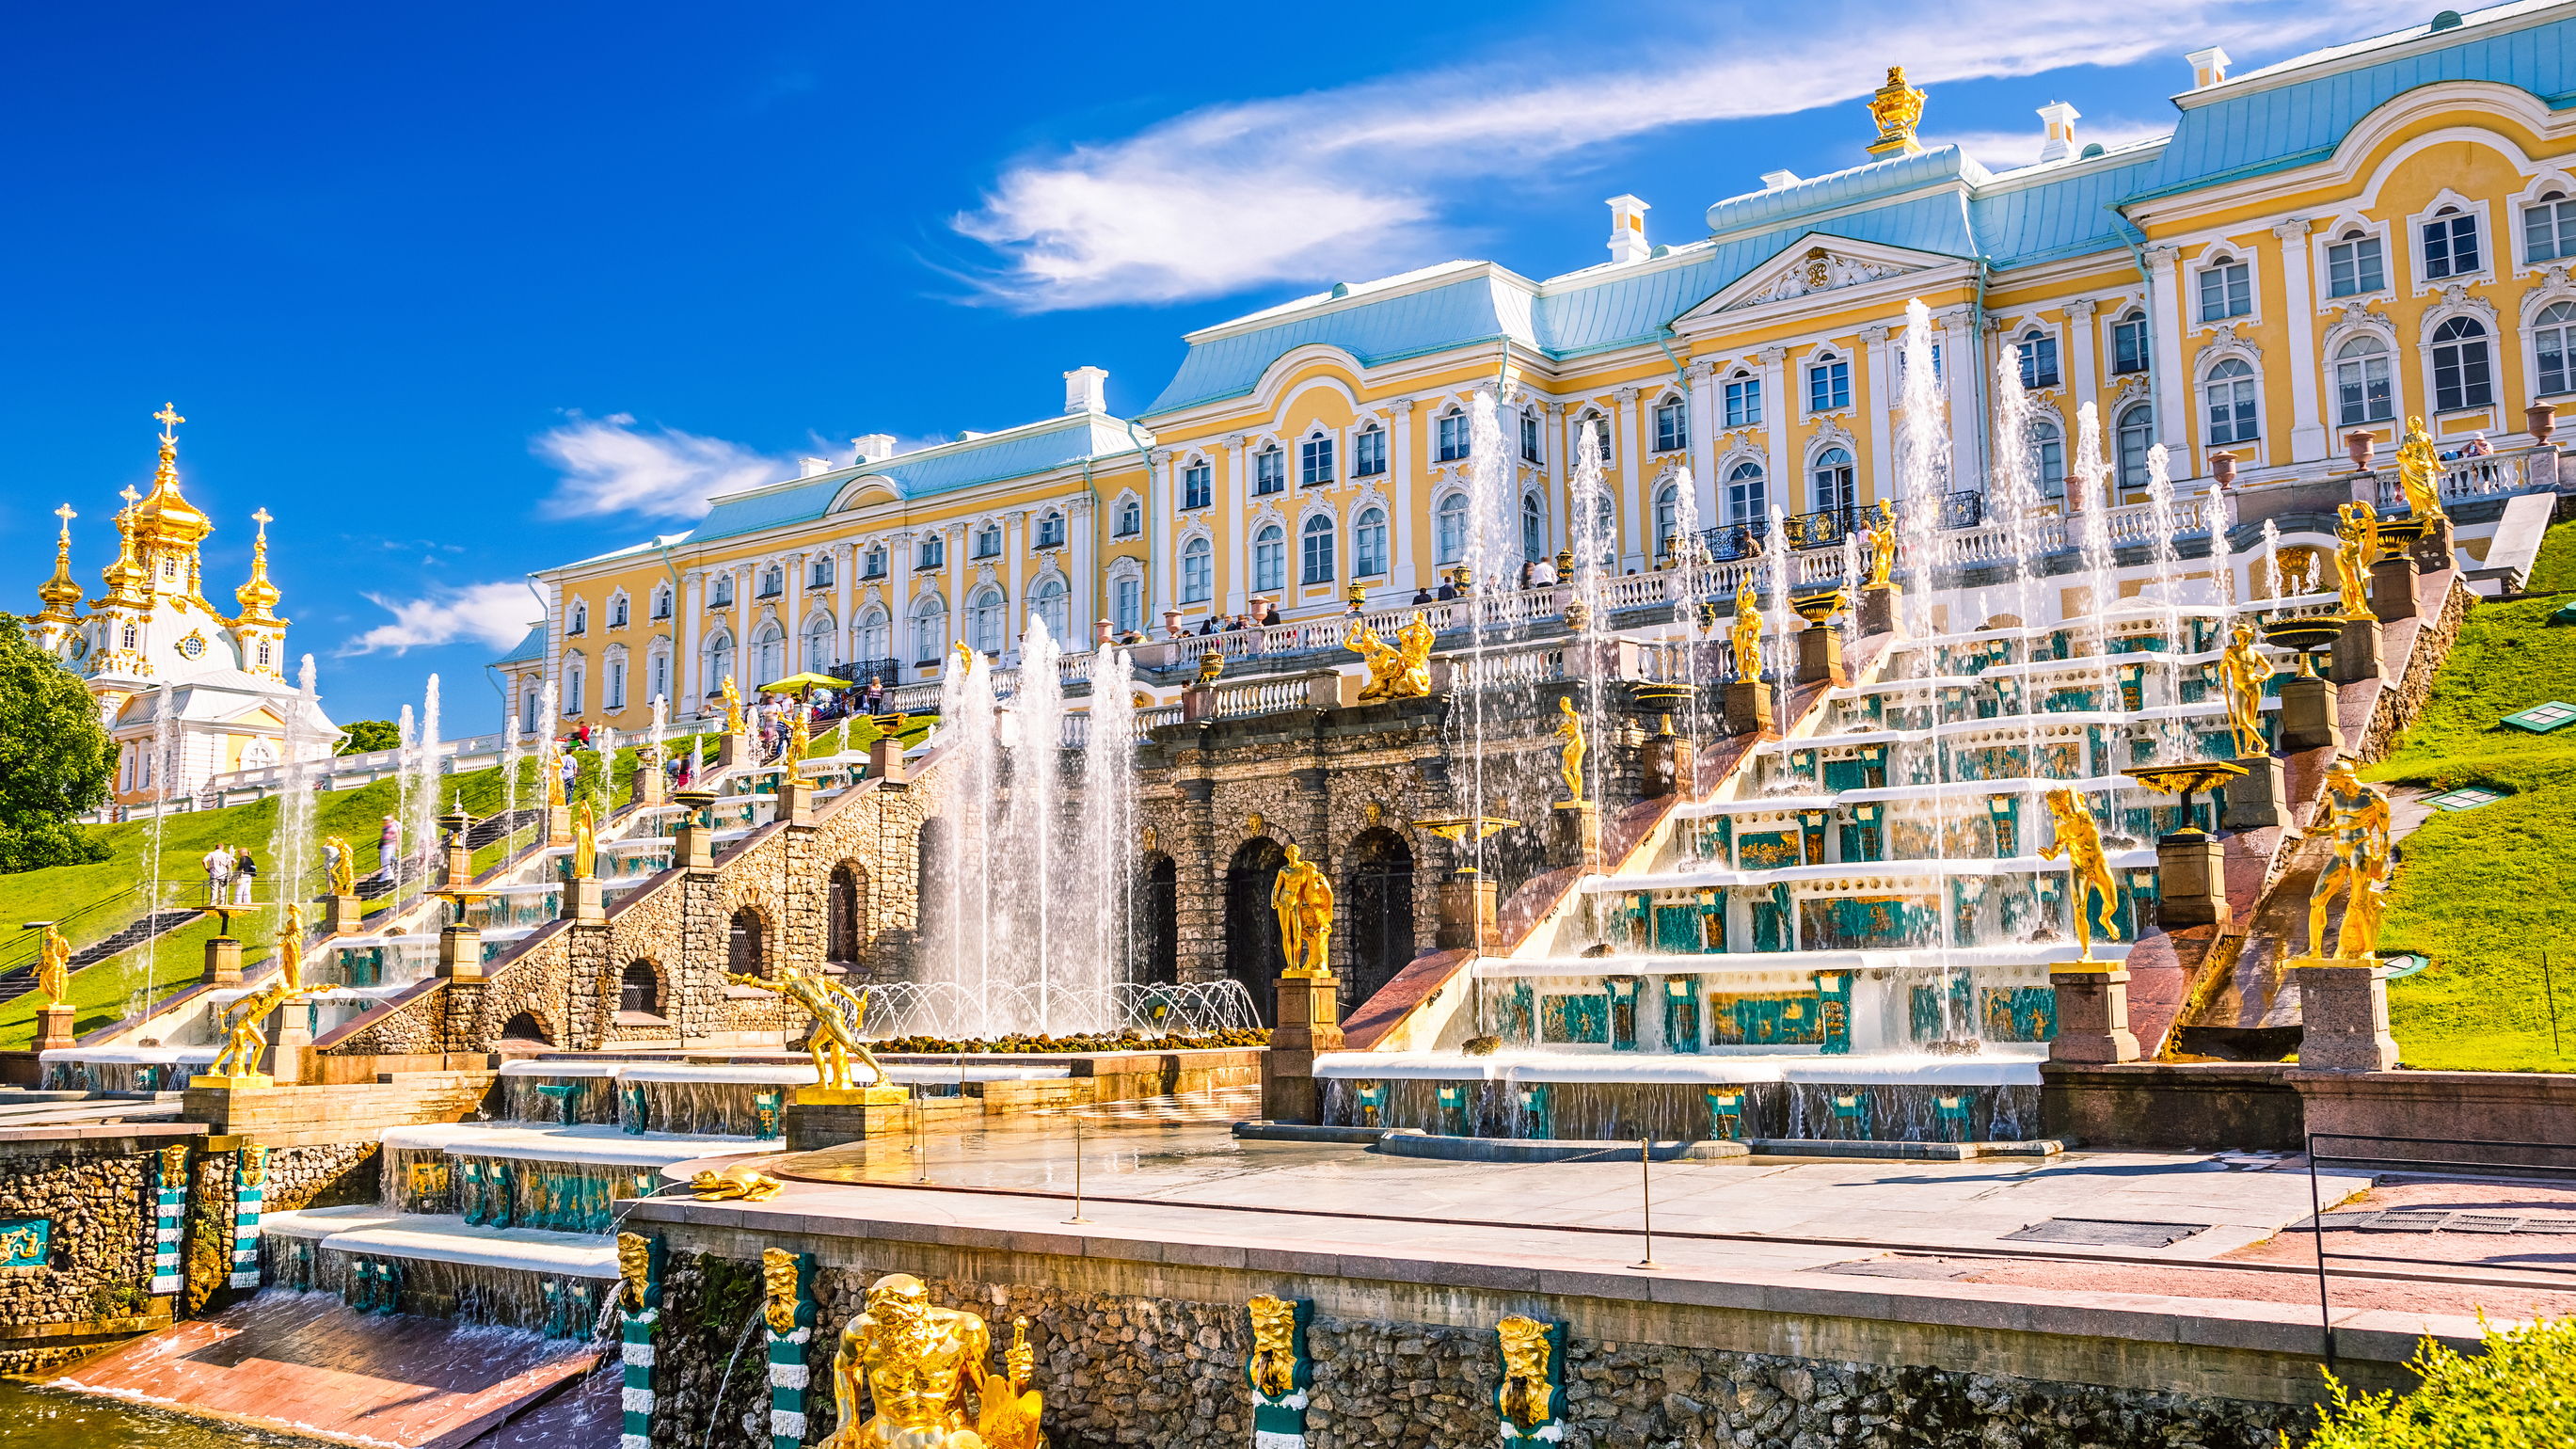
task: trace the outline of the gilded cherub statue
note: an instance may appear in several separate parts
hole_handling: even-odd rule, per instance
[[[2251,623],[2239,623],[2233,631],[2233,640],[2220,657],[2219,670],[2238,759],[2255,759],[2269,754],[2260,718],[2265,685],[2275,672],[2273,665],[2256,649],[2256,630]]]
[[[2341,504],[2337,512],[2341,523],[2335,559],[2339,580],[2341,618],[2366,619],[2374,617],[2367,596],[2369,570],[2380,554],[2377,513],[2366,501]]]
[[[1286,862],[1276,877],[1271,905],[1277,916],[1286,968],[1281,975],[1292,978],[1322,978],[1330,976],[1329,941],[1332,928],[1334,895],[1327,877],[1312,863],[1303,860],[1300,847],[1291,844],[1285,848]]]
[[[2345,921],[2333,954],[2338,958],[2365,959],[2375,950],[2378,931],[2378,901],[2364,902],[2364,896],[2384,887],[2390,864],[2391,809],[2386,793],[2360,780],[2352,761],[2339,758],[2329,770],[2327,793],[2334,858],[2319,875],[2311,895],[2309,914],[2310,951],[2313,956],[2325,956],[2325,918],[2334,895],[2348,893]]]
[[[990,1343],[985,1322],[975,1313],[931,1306],[925,1285],[911,1274],[884,1275],[867,1292],[864,1311],[849,1321],[841,1336],[833,1367],[839,1426],[820,1449],[984,1449],[983,1435],[965,1424],[965,1394],[985,1382]],[[862,1419],[862,1403],[875,1413]]]
[[[597,848],[596,830],[591,800],[586,796],[576,810],[572,830],[573,835],[571,861],[572,879],[579,881],[596,879]]]
[[[1735,619],[1731,632],[1737,682],[1758,682],[1762,672],[1761,647],[1762,622],[1756,604],[1755,593],[1748,582],[1739,586]]]
[[[727,973],[725,979],[731,983],[774,993],[801,1006],[813,1020],[807,1044],[818,1074],[818,1087],[825,1090],[849,1090],[856,1086],[882,1085],[886,1080],[886,1073],[859,1036],[867,1014],[864,994],[854,993],[839,982],[787,965],[773,978]],[[855,1084],[851,1080],[852,1057],[865,1065],[871,1080]]]
[[[2119,901],[2116,884],[2104,853],[2097,823],[2072,789],[2061,787],[2046,791],[2045,801],[2056,827],[2056,840],[2038,850],[2041,859],[2068,861],[2070,915],[2080,947],[2078,965],[2095,964],[2092,947],[2096,924],[2106,940],[2118,939],[2115,916]]]
[[[726,706],[725,734],[735,736],[745,733],[745,724],[742,709],[742,697],[732,675],[728,673],[721,680],[720,691]]]
[[[354,853],[346,840],[336,836],[328,836],[323,842],[326,859],[328,890],[334,896],[346,897],[355,896]]]
[[[43,936],[39,945],[37,986],[52,1006],[64,1005],[68,989],[69,962],[72,952],[67,940],[60,933],[55,923],[43,923]]]
[[[2420,416],[2410,416],[2397,454],[2399,483],[2410,510],[2415,517],[2430,521],[2444,516],[2439,499],[2439,461],[2436,449]]]
[[[1565,741],[1560,753],[1560,775],[1566,787],[1568,802],[1580,804],[1583,798],[1581,769],[1587,746],[1581,720],[1569,696],[1560,695],[1560,718],[1554,731],[1555,736]]]
[[[1430,692],[1428,661],[1435,634],[1417,613],[1398,632],[1395,646],[1389,647],[1373,630],[1365,626],[1346,641],[1346,647],[1362,654],[1372,677],[1359,696],[1362,702],[1422,697]]]
[[[1004,1353],[1004,1372],[1000,1375],[985,1374],[980,1380],[977,1431],[987,1449],[1042,1449],[1044,1442],[1041,1430],[1042,1395],[1030,1386],[1035,1356],[1027,1341],[1028,1320],[1024,1317],[1013,1318],[1013,1343]]]

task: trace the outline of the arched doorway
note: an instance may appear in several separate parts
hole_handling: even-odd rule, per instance
[[[1409,847],[1400,836],[1382,827],[1365,830],[1351,842],[1344,889],[1348,902],[1345,928],[1349,933],[1342,1006],[1345,1015],[1355,1010],[1404,967],[1415,956],[1414,861]]]
[[[523,1010],[510,1017],[503,1026],[501,1035],[504,1040],[531,1041],[553,1045],[551,1034],[540,1020],[531,1012]]]
[[[827,925],[826,960],[846,966],[856,966],[864,961],[866,926],[870,879],[865,869],[846,862],[833,869],[827,891]]]
[[[1137,929],[1139,939],[1134,968],[1140,983],[1172,985],[1178,982],[1177,945],[1177,866],[1169,855],[1157,854],[1149,857],[1137,883],[1138,898]]]
[[[754,976],[767,975],[762,966],[765,954],[764,920],[755,908],[744,905],[733,914],[730,930],[727,971],[732,974]]]
[[[662,1016],[659,979],[651,961],[637,960],[624,967],[620,980],[619,1011],[621,1015],[637,1015],[657,1017]]]
[[[1264,1026],[1275,1025],[1276,1006],[1273,982],[1285,966],[1277,920],[1270,903],[1271,892],[1286,856],[1280,844],[1263,835],[1247,840],[1235,853],[1227,871],[1224,933],[1227,974],[1251,992]]]

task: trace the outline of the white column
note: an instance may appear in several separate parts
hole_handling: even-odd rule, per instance
[[[683,651],[673,670],[677,698],[673,699],[670,716],[674,720],[680,719],[684,706],[687,714],[694,715],[702,711],[704,692],[709,685],[702,680],[702,648],[704,571],[693,570],[683,575],[678,605],[682,614],[680,633]]]
[[[2271,228],[2279,240],[2287,317],[2293,422],[2289,438],[2289,457],[2285,461],[2273,448],[2272,463],[2318,461],[2329,457],[2330,437],[2322,418],[2320,372],[2313,301],[2311,253],[2307,240],[2311,227],[2304,219],[2291,219]]]
[[[1250,481],[1245,472],[1247,438],[1241,434],[1230,434],[1221,439],[1228,465],[1223,486],[1229,498],[1224,511],[1231,515],[1231,556],[1218,561],[1226,587],[1217,596],[1227,601],[1224,612],[1237,613],[1246,610],[1251,567],[1247,550],[1247,516],[1253,507]]]
[[[889,687],[905,680],[902,670],[914,660],[916,641],[911,632],[912,602],[910,587],[917,536],[908,530],[887,536],[888,572],[885,583],[888,606],[888,628],[887,655],[897,661],[896,678],[886,681]]]
[[[1625,536],[1634,546],[1623,554],[1623,566],[1643,570],[1653,566],[1653,543],[1650,518],[1642,502],[1643,477],[1640,462],[1641,445],[1636,426],[1638,389],[1625,385],[1613,391],[1616,413],[1614,449],[1617,455],[1617,484],[1622,502]]]
[[[1542,420],[1541,433],[1542,471],[1547,482],[1546,491],[1549,498],[1549,550],[1552,565],[1554,553],[1570,549],[1572,540],[1572,502],[1570,494],[1570,457],[1564,444],[1563,417],[1566,409],[1559,402],[1547,401],[1540,404]]]
[[[1096,532],[1099,522],[1088,495],[1068,504],[1068,549],[1073,562],[1069,571],[1068,631],[1076,642],[1067,646],[1075,652],[1088,652],[1094,645],[1096,619],[1107,612],[1097,576],[1096,557]]]
[[[2078,297],[2065,305],[2066,378],[2074,405],[2069,411],[2065,444],[2066,459],[2072,465],[2081,406],[2091,402],[2099,412],[2099,371],[2096,353],[2096,301]]]
[[[1031,569],[1029,544],[1034,513],[1022,511],[1004,515],[1002,554],[995,562],[998,587],[1002,590],[1006,653],[1016,652],[1026,629],[1027,570]]]
[[[1716,525],[1717,488],[1714,441],[1722,418],[1713,384],[1714,364],[1708,359],[1693,360],[1685,370],[1690,457],[1695,483],[1697,513],[1703,528]]]
[[[1416,404],[1412,398],[1397,398],[1386,404],[1389,415],[1392,528],[1391,589],[1408,601],[1418,586],[1417,552],[1425,547],[1436,547],[1435,530],[1416,513],[1416,471],[1413,416]]]
[[[1174,606],[1176,594],[1173,584],[1179,530],[1174,452],[1169,449],[1157,449],[1149,454],[1149,491],[1145,513],[1149,528],[1157,531],[1148,537],[1158,541],[1151,546],[1152,572],[1144,581],[1143,626],[1151,637],[1162,627],[1161,613]]]
[[[1866,386],[1868,390],[1869,458],[1865,468],[1856,470],[1855,479],[1867,478],[1870,501],[1892,499],[1896,494],[1890,416],[1897,399],[1891,384],[1890,329],[1882,324],[1862,328],[1859,335],[1866,353]]]
[[[2177,285],[2177,250],[2169,245],[2146,248],[2151,280],[2147,309],[2154,335],[2153,375],[2157,436],[2175,456],[2172,472],[2176,476],[2187,476],[2196,471],[2190,462],[2188,386],[2183,363],[2182,338],[2187,319],[2180,289]]]
[[[733,578],[734,614],[731,629],[733,641],[731,673],[738,690],[747,697],[754,683],[745,677],[751,672],[751,646],[749,625],[752,618],[752,597],[757,568],[737,563],[724,566]],[[714,687],[721,687],[722,679],[712,681]]]
[[[545,584],[548,647],[545,656],[546,678],[557,686],[558,716],[565,701],[565,684],[564,659],[567,619],[563,603],[563,589],[559,580]],[[550,731],[556,727],[554,721],[540,721],[540,728]]]
[[[1978,452],[1977,382],[1985,351],[1981,337],[1973,330],[1969,309],[1960,306],[1938,314],[1944,351],[1943,381],[1947,401],[1951,457],[1950,492],[1983,491],[1984,471]]]
[[[810,664],[802,659],[802,617],[801,602],[811,555],[805,551],[786,554],[784,566],[786,590],[781,612],[785,641],[782,651],[782,677],[795,674],[809,668]]]
[[[1792,505],[1795,482],[1789,467],[1789,425],[1796,403],[1788,386],[1787,349],[1774,346],[1757,352],[1765,401],[1764,416],[1767,433],[1766,496],[1770,504],[1785,511]]]
[[[950,581],[948,590],[949,628],[952,642],[976,643],[971,630],[968,602],[970,572],[968,541],[970,524],[952,523],[942,527]]]
[[[856,542],[844,542],[833,547],[836,616],[834,626],[835,652],[841,656],[834,663],[856,660],[855,641],[850,634],[855,622],[854,604],[860,549]]]

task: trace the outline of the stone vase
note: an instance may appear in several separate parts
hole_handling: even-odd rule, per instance
[[[2527,429],[2537,444],[2548,444],[2554,433],[2555,404],[2545,403],[2532,404],[2525,409]]]
[[[2375,444],[2375,435],[2366,429],[2356,429],[2346,433],[2344,439],[2347,452],[2359,472],[2371,470]]]

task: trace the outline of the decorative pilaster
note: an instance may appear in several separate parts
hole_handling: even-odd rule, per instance
[[[183,1286],[180,1243],[187,1195],[189,1147],[185,1142],[161,1149],[155,1156],[157,1176],[152,1275],[148,1291],[155,1296],[178,1294]]]
[[[764,1311],[771,1404],[770,1415],[771,1449],[799,1449],[806,1435],[809,1376],[806,1354],[817,1309],[811,1290],[815,1257],[774,1248],[763,1251],[763,1274],[768,1296]]]
[[[1254,1343],[1244,1371],[1254,1402],[1252,1442],[1254,1449],[1305,1449],[1307,1411],[1313,1375],[1305,1338],[1315,1310],[1312,1300],[1284,1300],[1266,1294],[1254,1297],[1246,1304]]]
[[[1564,1323],[1543,1323],[1514,1314],[1497,1324],[1503,1375],[1495,1394],[1500,1442],[1506,1446],[1525,1443],[1555,1444],[1564,1437],[1564,1366],[1566,1331]]]
[[[623,1376],[621,1449],[653,1449],[651,1430],[656,1401],[654,1382],[655,1340],[659,1325],[664,1248],[659,1240],[622,1232],[616,1241],[622,1281],[619,1298]]]
[[[246,1143],[238,1149],[232,1261],[228,1287],[256,1289],[260,1285],[259,1243],[268,1149],[260,1144]]]

